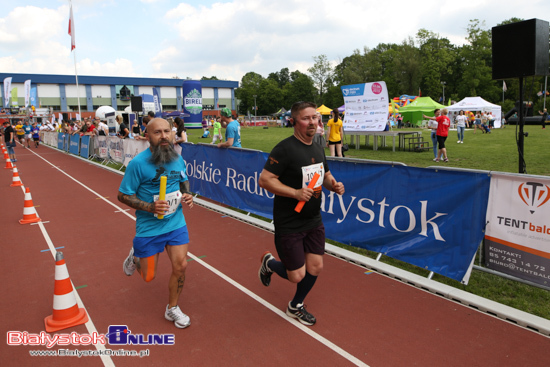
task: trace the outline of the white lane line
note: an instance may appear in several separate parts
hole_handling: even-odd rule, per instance
[[[369,367],[369,366],[343,349],[299,322],[296,320],[290,318],[283,312],[250,290],[236,282],[226,275],[203,261],[189,252],[187,253],[191,258],[229,283],[267,308],[288,322],[335,352],[355,365],[365,367]],[[60,169],[56,167],[59,171],[100,198],[101,196],[87,186]],[[123,209],[107,200],[103,199],[105,202],[121,211],[134,221],[137,219],[133,216],[123,211]],[[33,152],[36,155],[49,164],[53,166],[50,162]]]
[[[71,285],[72,285],[76,300],[79,308],[84,308],[88,316],[88,320],[85,324],[89,334],[98,333],[96,328],[88,311],[85,306],[76,289],[71,279]],[[33,224],[38,225],[52,255],[55,263],[55,259],[57,251],[45,227],[43,222],[38,222]],[[100,357],[105,367],[113,367],[115,366],[110,356],[106,355],[103,352]],[[105,352],[106,350],[105,346],[99,343],[94,345],[97,350]],[[20,186],[25,195],[25,186]]]

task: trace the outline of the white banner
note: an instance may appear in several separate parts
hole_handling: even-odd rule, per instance
[[[4,107],[10,107],[9,102],[10,97],[11,93],[11,87],[12,77],[8,77],[3,80],[4,91]]]
[[[29,105],[30,99],[31,81],[30,79],[24,82],[25,100],[25,107],[28,107]]]
[[[103,159],[107,159],[108,158],[108,154],[107,137],[105,136],[95,136],[95,149],[97,149],[97,152],[95,152],[99,158]]]
[[[147,140],[123,139],[124,151],[124,161],[123,163],[126,167],[130,161],[136,156],[140,153],[145,150],[149,147],[149,143]]]
[[[386,127],[389,113],[388,107],[389,103],[387,87],[384,81],[370,83],[351,85],[341,87],[345,104],[345,115],[343,123],[344,130],[348,132],[359,131],[383,131]]]
[[[110,137],[105,137],[107,138],[108,146],[108,153],[111,159],[116,162],[123,163],[124,161],[124,150],[123,139],[121,139],[115,136],[108,136]]]
[[[487,223],[485,239],[485,260],[487,267],[546,286],[550,285],[550,179],[536,176],[522,176],[492,174],[487,213]]]

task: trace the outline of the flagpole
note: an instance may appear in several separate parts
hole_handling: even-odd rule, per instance
[[[546,75],[545,78],[544,96],[543,109],[547,108],[546,107],[546,103],[547,87],[547,81],[548,75]]]
[[[76,61],[76,51],[73,50],[74,59],[75,71],[75,75],[77,92],[77,96],[78,108],[79,115],[81,118],[81,110],[79,94],[79,87],[77,70]]]
[[[73,43],[71,43],[71,46],[74,58],[75,74],[76,85],[77,95],[78,111],[80,118],[82,118],[79,94],[79,90],[78,75],[77,70],[76,55],[76,51],[74,51],[75,47],[73,47]],[[73,32],[73,35],[70,36],[73,37],[75,30],[74,27],[74,19],[72,9],[72,2],[73,1],[69,0],[71,12],[71,21],[70,19],[71,25],[71,32]]]

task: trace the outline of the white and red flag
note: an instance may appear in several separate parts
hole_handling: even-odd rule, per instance
[[[68,29],[68,33],[71,37],[71,52],[75,47],[75,31],[74,20],[72,6],[71,4],[70,12],[70,16]]]

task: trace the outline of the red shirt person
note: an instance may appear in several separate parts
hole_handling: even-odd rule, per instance
[[[438,145],[438,157],[443,156],[443,161],[448,163],[448,159],[445,144],[445,140],[447,139],[448,133],[450,126],[450,120],[447,115],[448,115],[448,110],[445,108],[441,110],[441,115],[436,118],[438,125],[436,132],[437,139]],[[439,161],[439,158],[436,158],[436,161]]]

